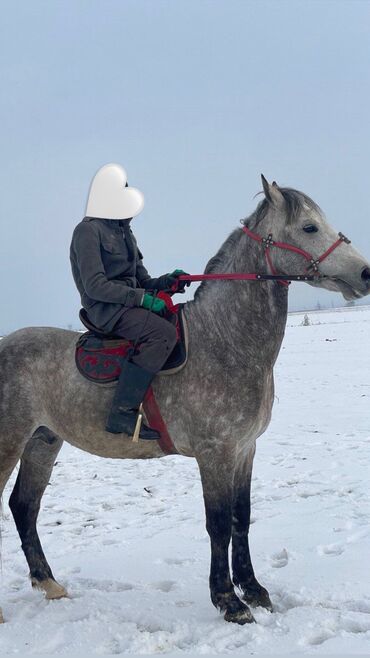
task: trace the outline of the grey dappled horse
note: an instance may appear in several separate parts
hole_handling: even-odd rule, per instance
[[[253,282],[224,280],[203,282],[184,310],[189,328],[189,357],[187,365],[182,371],[169,377],[157,377],[153,387],[173,442],[181,455],[196,458],[200,471],[205,504],[207,529],[211,543],[210,589],[212,602],[223,612],[226,620],[242,624],[254,620],[247,604],[272,609],[268,591],[259,584],[254,574],[248,545],[251,476],[256,440],[269,425],[274,396],[273,367],[280,349],[286,324],[288,288],[277,281]],[[55,328],[31,327],[16,331],[0,341],[0,495],[17,462],[22,460],[10,504],[30,571],[32,584],[43,589],[47,598],[60,598],[68,593],[55,580],[41,548],[36,526],[41,499],[63,440],[81,449],[103,457],[145,459],[164,456],[156,442],[133,443],[125,436],[108,434],[103,430],[114,389],[95,385],[82,377],[76,369],[74,355],[78,333]],[[263,180],[265,197],[244,224],[254,233],[304,249],[316,260],[337,240],[338,235],[326,222],[318,206],[304,194]],[[308,265],[305,259],[294,251],[269,247],[270,263],[266,259],[263,246],[244,232],[243,226],[234,230],[207,266],[206,273],[260,272],[303,273]],[[370,265],[349,243],[343,242],[319,264],[320,276],[310,284],[341,292],[347,300],[367,295],[370,284]],[[231,539],[232,543],[232,577],[227,554]],[[240,599],[234,591],[234,585],[239,587]]]

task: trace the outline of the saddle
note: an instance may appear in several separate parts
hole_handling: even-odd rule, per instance
[[[79,315],[81,322],[88,330],[80,336],[76,344],[75,355],[76,366],[81,374],[92,382],[103,385],[112,384],[118,380],[124,359],[140,351],[140,343],[134,348],[132,341],[110,334],[106,334],[93,325],[89,319],[85,309],[81,309]],[[176,327],[178,340],[172,352],[158,375],[169,375],[177,373],[186,365],[188,350],[188,332],[185,318],[182,312],[182,304],[174,305],[170,296],[165,293],[161,292],[157,295],[165,301],[168,315],[176,315]]]

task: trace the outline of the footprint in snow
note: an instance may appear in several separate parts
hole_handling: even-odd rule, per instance
[[[305,640],[303,644],[315,645],[313,646],[322,644],[333,637],[334,637],[335,633],[328,629],[321,629],[309,635]]]
[[[280,568],[284,567],[288,564],[289,558],[287,550],[285,548],[280,551],[275,553],[271,556],[271,566],[275,568]]]
[[[188,607],[194,605],[194,602],[192,601],[176,601],[175,604],[176,606],[181,608],[186,607]]]
[[[74,582],[82,588],[80,589],[94,589],[105,592],[121,592],[135,589],[131,583],[108,580],[97,580],[86,578],[77,578]]]
[[[163,561],[164,562],[169,565],[182,566],[188,565],[195,562],[196,561],[192,558],[182,558],[184,559],[176,558],[164,558]]]
[[[340,544],[330,544],[326,545],[320,545],[317,547],[317,551],[320,556],[336,556],[341,555],[344,551],[344,547]]]
[[[370,629],[370,620],[366,618],[361,619],[361,618],[357,619],[342,617],[341,622],[341,626],[344,631],[350,633],[358,634],[363,633],[367,633]]]
[[[160,591],[163,592],[167,593],[171,591],[176,587],[176,583],[173,581],[158,581],[160,582],[155,582],[151,584],[151,587]]]

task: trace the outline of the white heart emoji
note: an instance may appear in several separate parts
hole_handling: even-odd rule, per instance
[[[137,216],[142,210],[144,206],[144,196],[138,189],[131,187],[125,187],[127,180],[127,175],[123,167],[117,164],[112,163],[105,165],[98,170],[92,181],[89,192],[85,215],[89,217],[112,219],[118,220],[131,218]]]

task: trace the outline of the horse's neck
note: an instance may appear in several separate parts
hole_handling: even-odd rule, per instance
[[[194,301],[187,304],[186,313],[192,332],[199,332],[198,341],[210,341],[214,349],[222,349],[248,359],[258,351],[262,362],[268,367],[273,365],[280,349],[287,317],[287,288],[276,282],[234,281],[213,281],[204,282],[197,292]],[[238,232],[231,248],[215,257],[212,272],[216,273],[234,272],[267,273],[267,266],[262,248],[257,242],[245,245],[246,236]]]

